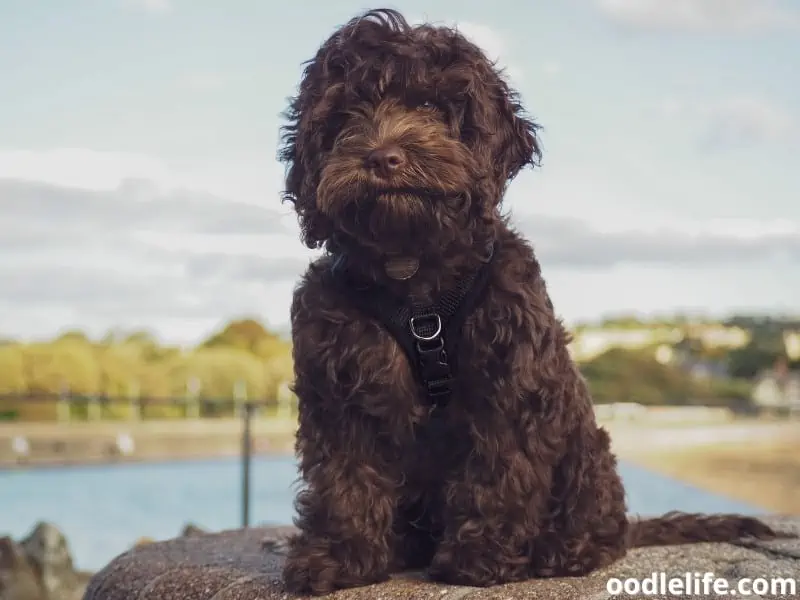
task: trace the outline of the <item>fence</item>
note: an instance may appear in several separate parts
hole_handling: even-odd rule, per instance
[[[211,398],[195,397],[127,398],[102,395],[79,395],[65,391],[59,394],[46,393],[0,394],[0,422],[31,423],[32,419],[25,419],[23,414],[30,414],[32,408],[46,406],[51,410],[32,411],[39,416],[37,422],[67,423],[71,422],[134,421],[147,420],[148,414],[160,420],[166,416],[183,420],[208,420],[222,416],[234,416],[241,419],[241,516],[242,528],[250,525],[250,504],[252,445],[252,424],[254,416],[259,409],[265,414],[289,417],[293,415],[294,402],[286,399],[266,400],[247,399],[242,393],[230,398]],[[20,433],[11,438],[11,451],[21,457],[30,453],[30,446],[26,437]],[[116,441],[120,453],[125,454],[125,439]],[[154,413],[149,413],[147,408],[162,408]]]

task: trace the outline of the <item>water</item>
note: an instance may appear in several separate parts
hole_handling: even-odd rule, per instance
[[[0,472],[0,535],[9,534],[16,539],[26,535],[37,521],[46,520],[58,525],[66,535],[78,569],[98,570],[113,557],[126,550],[140,537],[163,539],[178,535],[184,524],[191,522],[211,530],[240,527],[241,511],[240,485],[241,469],[237,458],[206,461],[83,467]],[[622,463],[620,469],[627,488],[630,512],[651,515],[675,509],[702,512],[740,512],[753,515],[764,514],[761,509],[706,492],[674,480]],[[293,515],[296,469],[293,457],[258,457],[253,459],[251,478],[251,524],[289,524]]]

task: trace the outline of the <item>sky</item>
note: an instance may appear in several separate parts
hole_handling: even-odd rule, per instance
[[[389,4],[320,0],[284,3],[271,0],[0,0],[0,337],[40,340],[77,327],[96,337],[113,328],[148,330],[167,343],[193,344],[232,318],[254,317],[286,331],[293,286],[315,252],[302,246],[291,206],[280,201],[284,168],[276,159],[282,112],[299,81],[302,65],[335,28],[366,9],[384,6],[400,9],[410,19],[456,26],[502,65],[529,112],[542,126],[543,167],[524,172],[511,184],[503,206],[535,248],[557,312],[568,324],[623,313],[644,316],[677,312],[723,316],[737,312],[798,314],[800,303],[800,2],[772,0],[412,0]]]

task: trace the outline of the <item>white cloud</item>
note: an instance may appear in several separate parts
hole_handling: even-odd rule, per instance
[[[793,138],[796,124],[792,115],[785,109],[758,98],[741,97],[731,99],[705,109],[705,115],[710,121],[709,142],[715,145],[734,145],[777,141]]]
[[[796,29],[800,27],[800,11],[774,0],[595,0],[595,4],[600,11],[612,20],[629,27],[647,30],[664,30],[703,33],[717,32],[750,33],[784,29]]]
[[[0,265],[0,335],[53,335],[57,329],[75,326],[86,328],[95,336],[112,327],[152,327],[164,337],[194,342],[225,319],[252,314],[276,325],[286,325],[293,286],[314,253],[301,246],[293,219],[286,216],[287,207],[242,202],[198,188],[164,185],[186,180],[157,161],[80,151],[59,155],[70,159],[60,166],[50,153],[3,153],[14,160],[0,163],[0,253],[15,258]],[[673,225],[649,229],[640,226],[610,227],[568,217],[527,213],[513,219],[532,242],[548,273],[558,280],[560,273],[573,273],[585,278],[599,272],[610,273],[622,268],[659,266],[684,269],[762,266],[800,259],[800,228],[793,222],[712,222],[703,227]],[[162,181],[125,177],[128,172],[159,174]],[[107,167],[108,172],[92,180],[86,165]],[[43,166],[42,181],[36,181],[35,164]],[[576,306],[573,295],[566,295],[566,306]],[[27,178],[11,178],[17,168]],[[89,161],[75,161],[75,156],[90,157]],[[613,306],[613,294],[604,301]],[[112,186],[114,176],[123,178]]]
[[[143,179],[165,183],[172,175],[169,169],[163,162],[148,156],[117,152],[100,152],[79,148],[57,148],[52,150],[41,151],[19,150],[0,150],[0,178],[27,180],[48,183],[53,185],[93,190],[108,190],[116,188],[124,179]]]
[[[671,267],[727,266],[731,265],[760,264],[788,261],[800,262],[800,228],[797,224],[785,222],[778,227],[749,220],[736,222],[718,221],[688,227],[652,226],[648,228],[606,230],[602,231],[579,219],[538,215],[526,215],[517,219],[518,227],[533,243],[542,261],[553,268],[570,269],[604,269],[633,265],[657,265]]]
[[[662,114],[674,118],[699,118],[704,124],[698,141],[704,146],[712,149],[796,140],[797,124],[796,118],[786,109],[763,98],[746,95],[741,95],[713,101],[689,101],[672,98],[665,100],[661,107]]]
[[[0,178],[35,181],[54,185],[99,191],[116,189],[125,180],[149,180],[163,190],[188,189],[201,190],[223,197],[256,204],[268,203],[280,209],[279,196],[283,173],[282,168],[271,155],[248,161],[240,159],[234,162],[215,161],[211,163],[174,164],[151,156],[132,153],[97,151],[81,148],[58,148],[40,151],[7,149],[0,148]],[[288,214],[288,208],[283,208],[284,214]]]
[[[152,14],[164,14],[172,11],[174,7],[171,0],[126,0],[127,5],[131,6],[131,7],[140,9]]]
[[[165,336],[185,340],[197,339],[224,319],[243,314],[257,315],[272,323],[286,322],[292,287],[311,253],[300,243],[292,207],[280,203],[280,167],[267,159],[226,163],[175,165],[143,155],[98,152],[81,149],[57,149],[48,151],[0,150],[0,255],[15,258],[0,265],[0,335],[53,335],[56,327],[85,326],[98,335],[111,326],[135,327],[153,325]]]
[[[277,210],[221,198],[202,191],[161,189],[149,181],[125,181],[114,190],[93,190],[0,178],[0,255],[15,257],[0,264],[0,333],[48,334],[39,329],[54,322],[47,315],[58,314],[65,320],[58,326],[87,326],[97,335],[114,324],[128,327],[155,325],[161,334],[184,335],[181,324],[202,322],[211,327],[220,320],[249,313],[274,323],[285,323],[292,286],[311,257]],[[208,331],[194,329],[192,340]]]

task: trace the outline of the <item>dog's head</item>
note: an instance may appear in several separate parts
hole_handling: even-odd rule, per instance
[[[306,65],[297,96],[290,101],[280,157],[288,165],[285,198],[294,203],[306,245],[317,248],[334,235],[349,238],[368,248],[411,252],[432,243],[440,245],[474,228],[476,222],[493,222],[506,185],[525,165],[534,164],[541,155],[536,135],[539,126],[523,116],[517,96],[481,50],[455,30],[428,25],[410,26],[399,12],[381,8],[352,20],[333,34]]]

